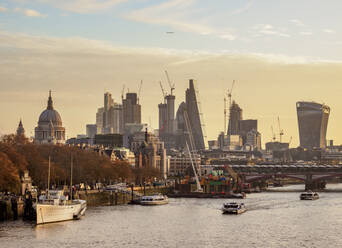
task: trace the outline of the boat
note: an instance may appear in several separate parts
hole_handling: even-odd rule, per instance
[[[72,171],[73,165],[71,157],[71,170],[70,193],[71,198],[69,201],[69,197],[64,195],[64,190],[50,190],[50,156],[49,159],[48,184],[46,195],[42,195],[40,196],[36,205],[36,225],[48,223],[65,221],[69,220],[78,219],[85,214],[86,209],[87,205],[85,200],[72,200]]]
[[[87,206],[85,200],[68,200],[68,196],[64,196],[64,190],[50,190],[47,196],[41,196],[36,206],[36,221],[37,225],[42,224],[56,222],[71,220],[78,219],[85,214]]]
[[[244,203],[240,203],[233,202],[229,203],[224,203],[222,209],[223,214],[240,214],[245,212],[248,210],[245,207]]]
[[[157,195],[146,196],[142,196],[140,199],[140,204],[143,205],[161,205],[168,204],[168,197],[165,195],[159,194],[155,194]]]
[[[319,196],[317,192],[307,191],[308,192],[304,192],[300,194],[300,200],[315,200],[319,199]]]

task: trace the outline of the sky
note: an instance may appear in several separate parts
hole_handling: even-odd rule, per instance
[[[342,144],[342,134],[339,129],[342,118],[342,108],[340,101],[342,90],[342,18],[340,14],[342,2],[337,0],[323,1],[316,0],[288,1],[260,0],[49,0],[0,0],[0,134],[13,133],[22,117],[27,136],[32,136],[40,114],[46,107],[48,91],[52,89],[55,109],[60,113],[69,138],[84,133],[86,124],[94,123],[96,110],[103,105],[103,94],[107,91],[111,92],[116,102],[120,102],[123,84],[132,92],[137,91],[141,79],[143,83],[141,94],[142,120],[158,129],[158,103],[163,102],[159,81],[170,91],[163,71],[167,70],[176,87],[176,109],[185,97],[185,93],[190,77],[197,81],[208,140],[216,139],[224,127],[223,100],[225,93],[235,79],[233,98],[243,110],[243,119],[257,119],[263,143],[270,141],[272,137],[271,126],[278,133],[278,115],[285,133],[283,140],[288,141],[292,138],[291,147],[299,145],[295,101],[314,101],[326,104],[331,107],[327,139],[334,139],[336,144]]]

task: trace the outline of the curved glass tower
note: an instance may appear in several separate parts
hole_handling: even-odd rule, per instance
[[[326,105],[313,102],[297,102],[296,104],[297,110],[298,124],[300,140],[300,146],[304,148],[310,149],[315,148],[326,148],[326,135],[329,116],[330,112],[330,108]]]

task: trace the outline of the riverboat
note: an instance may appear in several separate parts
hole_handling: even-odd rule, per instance
[[[47,196],[41,196],[38,203],[36,205],[36,217],[37,225],[42,224],[56,222],[78,219],[83,215],[84,215],[87,207],[85,200],[68,200],[68,197],[64,196],[64,190],[50,190]]]
[[[302,193],[300,195],[300,200],[315,200],[319,199],[319,197],[318,193],[310,191]]]
[[[244,203],[240,203],[233,202],[229,203],[224,203],[222,209],[223,214],[241,214],[247,211],[247,209],[245,207]]]
[[[159,194],[155,194],[157,195],[146,196],[142,196],[140,199],[140,204],[143,205],[161,205],[168,204],[168,197],[165,195]]]

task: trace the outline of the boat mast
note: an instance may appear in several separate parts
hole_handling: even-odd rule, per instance
[[[50,166],[51,168],[50,161],[51,160],[49,155],[48,166],[49,164],[48,171],[48,186],[47,195],[49,200],[49,196],[50,182]]]

